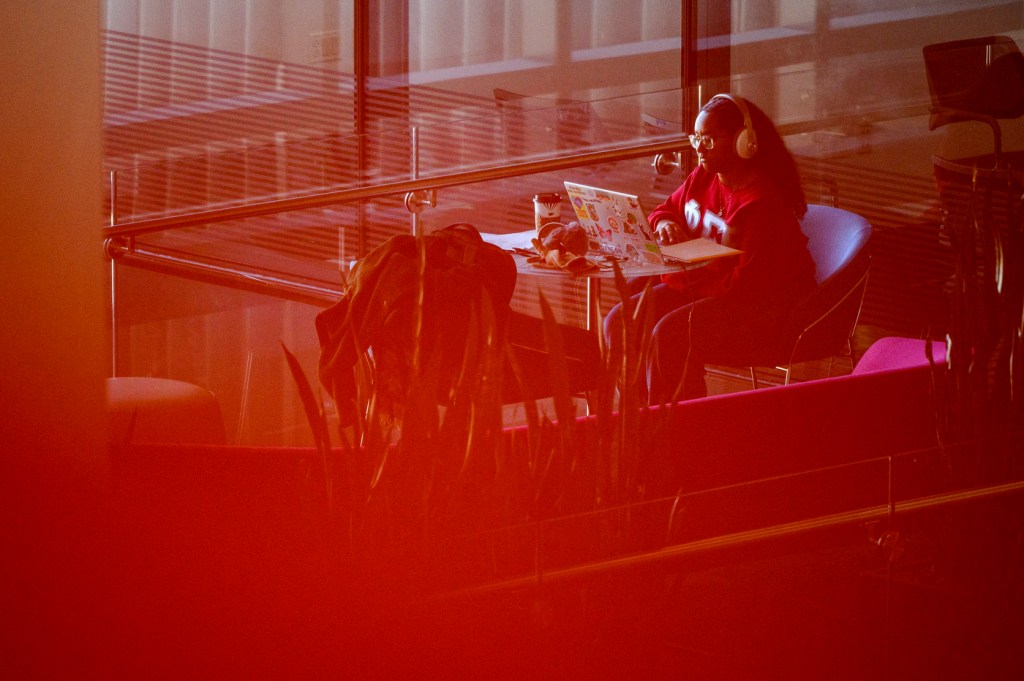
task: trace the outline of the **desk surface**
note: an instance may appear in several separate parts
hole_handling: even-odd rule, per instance
[[[610,266],[576,275],[560,269],[537,267],[529,263],[526,255],[512,253],[518,272],[523,275],[561,277],[571,276],[578,279],[614,279],[614,271]],[[481,233],[481,235],[486,242],[491,243],[511,252],[515,249],[534,249],[531,240],[535,235],[534,229],[521,232],[502,234]],[[659,265],[639,265],[620,262],[620,271],[627,278],[658,275],[681,271],[684,267],[683,263],[674,261]],[[691,267],[699,266],[705,263],[694,263]]]

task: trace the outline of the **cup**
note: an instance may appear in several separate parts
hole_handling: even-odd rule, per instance
[[[535,220],[535,230],[539,231],[542,226],[549,222],[559,222],[561,217],[561,196],[556,193],[543,193],[537,194],[534,198]]]

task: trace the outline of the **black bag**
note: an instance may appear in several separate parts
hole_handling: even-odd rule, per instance
[[[429,361],[440,362],[440,390],[448,389],[461,367],[471,318],[480,319],[482,303],[489,299],[499,328],[503,334],[516,281],[516,266],[513,257],[498,247],[484,242],[474,226],[460,222],[422,237],[398,234],[374,249],[353,268],[340,301],[316,316],[316,328],[321,348],[319,367],[320,381],[336,402],[342,425],[353,422],[357,387],[354,372],[361,355],[371,349],[376,372],[375,397],[382,412],[396,414],[407,392],[412,373]],[[421,366],[413,367],[417,348]]]

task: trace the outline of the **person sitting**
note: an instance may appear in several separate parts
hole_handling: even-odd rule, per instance
[[[638,292],[647,281],[632,281],[633,303],[653,306],[653,325],[646,361],[646,388],[650,404],[705,396],[704,364],[745,364],[744,358],[754,350],[777,342],[789,307],[815,287],[814,266],[799,222],[808,209],[795,162],[770,118],[754,104],[734,95],[722,94],[712,98],[698,111],[690,141],[697,154],[698,164],[677,189],[648,215],[660,243],[669,244],[693,238],[708,238],[741,251],[738,256],[717,259],[700,269],[664,275],[645,293]],[[621,302],[608,313],[604,330],[608,345],[619,357],[626,342]]]

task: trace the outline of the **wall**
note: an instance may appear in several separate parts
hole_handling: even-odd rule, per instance
[[[285,3],[278,0],[105,0],[103,25],[106,29],[221,50],[234,53],[301,64],[319,64],[352,72],[352,36],[341,37],[336,59],[326,59],[323,52],[315,52],[315,39],[322,34],[338,30],[339,22],[351,25],[352,0],[295,0]]]
[[[2,678],[55,678],[72,673],[79,678],[92,678],[105,653],[95,635],[105,627],[99,622],[102,528],[97,512],[102,506],[107,473],[102,382],[109,369],[103,288],[104,266],[98,229],[101,207],[99,20],[98,2],[0,2],[0,24],[5,30],[0,47],[0,81],[4,86],[0,135],[0,212],[4,282],[0,296],[0,393],[4,403],[0,418],[0,603],[0,635],[5,651],[0,667]]]
[[[554,94],[591,100],[679,86],[680,62],[678,56],[682,6],[675,0],[645,0],[633,3],[626,14],[619,0],[409,0],[407,29],[403,26],[404,0],[380,0],[381,29],[370,48],[382,64],[371,65],[376,75],[488,97],[493,86],[531,94]],[[295,64],[314,65],[347,73],[354,73],[353,0],[298,0],[286,4],[273,0],[104,0],[106,29]],[[400,45],[406,29],[411,37],[408,48]],[[619,56],[612,67],[600,57]],[[567,64],[574,49],[581,54]],[[408,74],[402,60],[408,54]]]

